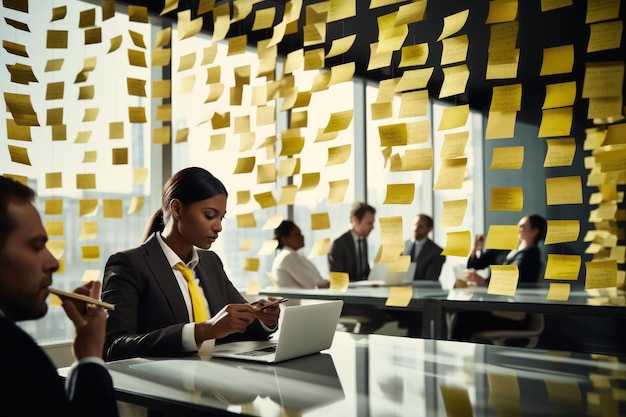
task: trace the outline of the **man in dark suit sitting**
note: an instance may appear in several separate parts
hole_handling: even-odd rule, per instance
[[[406,240],[404,249],[401,255],[411,255],[411,261],[417,264],[416,265],[414,280],[438,281],[446,257],[441,254],[443,249],[431,240],[428,236],[432,232],[434,225],[433,219],[429,216],[425,214],[418,214],[415,218],[413,224],[413,235],[412,239]]]

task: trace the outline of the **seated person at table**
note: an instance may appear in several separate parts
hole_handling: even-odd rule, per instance
[[[203,344],[208,348],[215,342],[222,343],[237,340],[264,340],[277,330],[280,309],[278,305],[261,310],[247,302],[229,280],[218,255],[209,249],[222,230],[222,220],[226,212],[227,191],[221,181],[202,168],[190,167],[175,173],[164,186],[162,198],[162,207],[155,215],[140,246],[111,255],[105,267],[102,300],[116,305],[116,310],[109,312],[105,350],[106,361],[143,356],[181,356],[197,353]]]
[[[330,272],[340,272],[347,273],[351,282],[356,281],[367,280],[370,270],[368,251],[367,238],[374,228],[376,209],[365,202],[355,202],[352,207],[350,213],[351,228],[332,241],[327,257]],[[344,304],[342,311],[342,317],[356,317],[360,322],[360,333],[370,333],[382,327],[387,321],[385,313],[375,306],[362,304]]]
[[[441,255],[443,249],[431,240],[428,236],[432,232],[434,225],[433,219],[429,216],[424,214],[418,214],[415,218],[413,224],[413,237],[405,242],[405,247],[402,255],[407,255],[411,256],[411,262],[417,263],[413,280],[419,280],[438,281],[446,257]]]
[[[48,311],[47,299],[53,275],[59,268],[59,263],[47,247],[48,236],[34,203],[35,194],[32,189],[8,177],[0,176],[0,339],[0,370],[5,381],[2,394],[3,415],[43,416],[47,415],[66,416],[114,417],[118,415],[112,379],[102,359],[102,351],[105,336],[106,312],[101,307],[67,298],[63,300],[62,307],[76,329],[71,351],[76,360],[72,365],[64,382],[46,352],[16,323],[37,320],[45,316]],[[99,298],[100,283],[94,281],[85,284],[73,291],[78,294]]]
[[[314,264],[306,258],[296,252],[304,246],[304,238],[299,227],[292,220],[284,220],[274,231],[274,237],[278,243],[277,249],[280,250],[273,262],[271,273],[278,281],[279,286],[284,287],[317,288],[329,288],[329,281],[323,278]]]
[[[350,214],[350,219],[351,225],[350,229],[332,241],[328,256],[329,271],[334,272],[343,272],[348,273],[350,281],[366,280],[370,271],[367,238],[374,228],[376,209],[364,202],[357,202],[352,207]]]
[[[537,214],[530,214],[525,216],[519,221],[518,244],[517,248],[509,252],[487,250],[479,256],[477,252],[482,251],[484,235],[477,236],[467,264],[468,268],[476,268],[481,269],[495,264],[510,265],[517,265],[519,270],[519,283],[537,283],[542,268],[541,255],[538,245],[545,238],[547,230],[547,222],[543,217]],[[527,314],[509,314],[505,312],[475,311],[461,311],[453,314],[450,320],[449,329],[449,339],[468,341],[474,333],[486,330],[525,330],[529,323]],[[468,286],[487,286],[489,280],[471,270],[466,273],[466,277]]]

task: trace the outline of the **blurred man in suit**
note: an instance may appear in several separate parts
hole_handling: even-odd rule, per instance
[[[364,202],[358,202],[353,205],[350,214],[351,228],[332,242],[328,255],[329,272],[344,272],[349,274],[349,281],[358,281],[367,279],[370,271],[367,243],[367,238],[374,227],[376,209]]]
[[[419,214],[414,218],[413,225],[413,238],[406,240],[402,255],[411,255],[411,261],[417,264],[416,265],[414,280],[419,280],[438,281],[446,257],[441,254],[443,249],[431,240],[428,236],[432,232],[434,225],[433,219],[429,216],[425,214]]]

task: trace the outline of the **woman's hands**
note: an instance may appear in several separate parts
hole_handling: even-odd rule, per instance
[[[277,325],[280,312],[280,307],[278,304],[261,309],[263,305],[268,303],[272,300],[259,300],[254,305],[250,304],[228,304],[206,322],[202,323],[197,323],[195,327],[195,334],[196,340],[199,344],[205,340],[222,338],[234,333],[243,333],[246,329],[255,319],[259,320],[269,328],[273,328]]]

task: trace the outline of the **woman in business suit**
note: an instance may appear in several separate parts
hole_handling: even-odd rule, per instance
[[[205,347],[234,340],[265,340],[277,329],[280,307],[276,306],[261,310],[247,302],[231,283],[217,254],[209,250],[222,228],[222,220],[226,212],[227,191],[223,184],[209,172],[199,167],[190,167],[175,173],[164,186],[162,205],[147,228],[144,243],[137,247],[110,255],[105,268],[102,300],[116,305],[116,310],[109,313],[105,346],[105,359],[110,360],[142,356],[181,356],[197,353],[206,341]],[[198,310],[193,291],[194,281],[199,288],[202,307]],[[192,271],[193,279],[188,283],[184,272],[178,268],[181,263]]]
[[[478,253],[483,247],[484,235],[477,236],[467,264],[468,268],[482,269],[492,265],[500,264],[505,265],[517,265],[519,272],[519,283],[537,283],[542,266],[538,244],[545,238],[547,230],[547,222],[543,217],[537,214],[530,214],[521,218],[518,224],[518,247],[511,252],[487,250],[479,257]],[[451,318],[449,329],[449,339],[466,341],[470,340],[473,334],[485,330],[522,330],[527,328],[529,324],[529,318],[527,314],[516,315],[487,311],[465,311],[454,313]],[[467,285],[487,286],[489,281],[473,271],[466,273]]]

